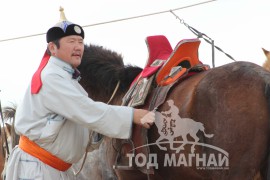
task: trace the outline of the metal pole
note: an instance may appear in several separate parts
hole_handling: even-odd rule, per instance
[[[212,44],[211,42],[212,46],[212,65],[214,69],[215,66],[215,54],[214,50],[215,52],[214,40],[211,40]]]

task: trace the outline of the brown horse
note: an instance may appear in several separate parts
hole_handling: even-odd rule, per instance
[[[0,179],[5,179],[3,178],[5,175],[5,167],[9,154],[13,148],[17,145],[19,140],[19,136],[15,134],[14,123],[16,109],[16,105],[11,105],[13,106],[7,106],[3,108],[3,118],[5,122],[1,122],[1,124],[4,123],[4,128],[2,125],[1,128],[1,140],[0,138],[1,144],[1,149],[0,168],[1,175]]]
[[[170,100],[174,102],[173,107],[178,109],[177,118],[184,118],[192,120],[201,126],[193,135],[196,134],[197,141],[187,134],[185,145],[178,153],[170,147],[171,145],[166,141],[159,145],[165,147],[165,151],[155,144],[157,140],[161,135],[158,129],[157,125],[148,130],[148,144],[150,148],[150,153],[152,157],[157,162],[148,163],[154,167],[154,174],[147,175],[138,170],[122,170],[118,169],[114,170],[113,167],[120,146],[119,141],[106,137],[100,147],[99,151],[100,155],[94,157],[99,158],[99,173],[102,179],[179,179],[264,179],[269,178],[268,168],[269,148],[269,135],[270,131],[269,127],[270,109],[269,105],[270,89],[270,73],[264,70],[261,66],[248,62],[236,62],[204,71],[177,82],[168,92],[165,103],[157,107],[157,117],[156,122],[166,118],[162,113],[171,110],[166,102]],[[119,80],[120,85],[113,99],[112,104],[120,104],[123,97],[128,90],[134,78],[141,72],[141,68],[124,65],[121,55],[100,46],[89,45],[85,47],[85,51],[82,63],[79,68],[83,77],[80,82],[93,100],[107,102],[110,98]],[[153,85],[150,93],[147,97],[146,102],[141,108],[149,109],[149,105],[153,100],[154,92],[157,86]],[[173,137],[176,148],[184,143],[184,139],[180,137]],[[176,120],[169,114],[166,123],[173,125]],[[203,133],[204,130],[213,136],[206,137]],[[191,145],[195,144],[195,148],[193,154],[191,151]],[[182,126],[187,126],[183,122]]]
[[[4,133],[6,132],[4,131],[8,132],[8,129],[6,125],[5,126],[5,127],[1,127],[1,131],[0,146],[1,144],[0,149],[1,153],[0,158],[0,180],[2,180],[3,179],[2,172],[4,175],[3,171],[5,167],[6,159],[7,155],[6,146],[5,136],[6,137],[10,135],[8,133]],[[5,130],[3,129],[5,128]]]

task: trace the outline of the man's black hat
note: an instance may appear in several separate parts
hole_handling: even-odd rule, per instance
[[[46,36],[47,43],[48,43],[55,40],[59,39],[66,36],[72,35],[76,35],[81,36],[84,40],[84,31],[80,25],[72,23],[72,22],[67,21],[63,11],[65,10],[61,7],[60,8],[60,22],[59,22],[53,27],[48,30]]]

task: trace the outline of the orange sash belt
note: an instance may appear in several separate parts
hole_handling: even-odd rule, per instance
[[[64,171],[68,170],[71,166],[73,164],[70,164],[53,155],[49,152],[42,148],[32,141],[30,140],[25,136],[20,136],[19,146],[22,150],[31,155],[37,158],[44,163],[60,171]]]

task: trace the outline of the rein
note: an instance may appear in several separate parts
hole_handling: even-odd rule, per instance
[[[111,102],[114,97],[116,93],[119,88],[120,84],[120,80],[118,80],[118,82],[111,97],[107,103],[108,104]]]
[[[90,152],[91,148],[96,149],[95,148],[95,147],[93,148],[92,144],[92,140],[93,132],[92,130],[89,135],[89,139],[86,150],[85,151],[85,152],[82,164],[80,168],[77,172],[73,171],[74,175],[77,176],[81,171],[85,163],[87,156],[88,152]],[[112,95],[109,100],[106,104],[109,104],[115,96],[116,93],[119,88],[120,84],[120,80],[118,80],[118,82],[112,94]],[[94,145],[97,147],[98,147],[100,143]]]

